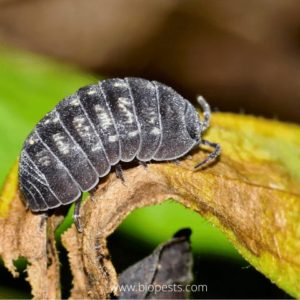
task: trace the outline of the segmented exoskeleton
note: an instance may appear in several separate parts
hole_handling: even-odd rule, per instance
[[[210,117],[210,107],[201,96],[197,99],[203,110],[204,118],[201,122],[195,109],[190,103],[171,88],[158,82],[137,78],[126,78],[124,79],[109,79],[82,88],[72,95],[64,99],[38,123],[26,140],[20,156],[19,167],[19,176],[20,188],[30,209],[34,212],[45,211],[77,201],[77,206],[74,217],[79,230],[78,212],[82,192],[91,190],[97,185],[99,178],[107,175],[114,165],[121,175],[120,162],[129,162],[135,159],[142,162],[175,160],[183,156],[196,146],[202,144],[212,146],[215,150],[203,161],[194,168],[202,167],[216,158],[220,153],[220,145],[201,139],[201,134],[209,127]]]

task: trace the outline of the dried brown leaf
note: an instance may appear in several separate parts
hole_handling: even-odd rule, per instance
[[[19,275],[13,262],[22,256],[28,260],[27,273],[27,279],[31,286],[34,299],[41,299],[60,298],[59,263],[55,244],[53,222],[55,222],[55,216],[49,218],[47,222],[44,220],[44,216],[40,214],[33,214],[25,208],[25,206],[17,189],[17,168],[15,166],[10,174],[1,194],[2,214],[0,218],[0,255],[4,262],[4,264],[15,278]],[[3,206],[4,202],[8,205]]]

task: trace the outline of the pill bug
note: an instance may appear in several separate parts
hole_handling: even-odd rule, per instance
[[[204,119],[200,120],[195,108],[185,99],[171,88],[161,83],[138,78],[130,78],[120,79],[116,78],[101,81],[97,84],[86,86],[64,99],[38,123],[25,141],[20,155],[19,166],[19,177],[20,189],[30,210],[34,212],[42,212],[64,205],[76,202],[74,220],[80,232],[79,211],[82,192],[89,191],[97,185],[99,178],[107,175],[110,171],[112,166],[116,166],[117,174],[122,178],[120,162],[129,162],[135,159],[144,163],[151,161],[166,161],[175,160],[183,156],[197,146],[203,144],[211,146],[215,149],[206,159],[195,166],[195,168],[203,167],[220,155],[220,145],[201,139],[201,135],[208,128],[210,121],[210,108],[203,97],[196,98],[203,111]]]

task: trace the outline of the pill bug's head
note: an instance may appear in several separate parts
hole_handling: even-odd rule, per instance
[[[200,141],[202,129],[201,131],[201,125],[198,114],[194,107],[188,102],[186,102],[185,115],[185,123],[187,131],[191,138],[197,143]]]

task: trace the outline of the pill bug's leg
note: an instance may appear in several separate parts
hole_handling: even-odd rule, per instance
[[[139,159],[138,163],[146,169],[148,168],[148,164],[144,161],[140,161]]]
[[[91,201],[93,202],[97,201],[96,200],[94,196],[95,193],[98,187],[99,186],[95,186],[94,188],[89,191]]]
[[[76,199],[75,204],[73,216],[73,220],[77,230],[80,233],[82,233],[82,227],[80,221],[80,210],[82,198],[82,196],[77,200]]]
[[[46,212],[41,215],[40,228],[42,228],[47,221],[48,217],[48,213]]]
[[[219,144],[211,142],[206,140],[202,140],[201,143],[201,144],[210,146],[210,147],[214,148],[214,151],[206,158],[201,162],[199,163],[195,166],[194,167],[195,170],[201,168],[203,168],[212,162],[216,160],[219,156],[221,152],[221,147]]]
[[[171,162],[176,165],[180,165],[180,160],[178,159],[174,159],[176,160],[172,160]]]
[[[202,128],[201,130],[202,132],[204,131],[208,128],[210,124],[211,110],[209,105],[206,101],[202,96],[198,96],[197,99],[197,101],[201,108],[203,112],[204,119],[205,120],[201,121]]]
[[[123,171],[121,166],[122,165],[118,163],[118,164],[115,165],[115,169],[116,177],[122,181],[122,182],[126,182],[125,181],[123,174]]]

